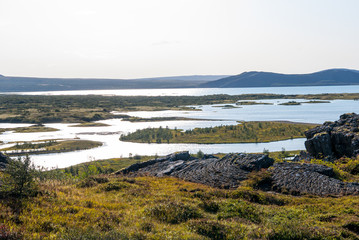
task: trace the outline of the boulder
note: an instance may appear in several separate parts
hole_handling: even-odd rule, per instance
[[[322,125],[307,131],[305,133],[307,140],[305,143],[305,146],[308,152],[314,157],[322,157],[339,158],[344,156],[349,157],[356,156],[359,152],[359,115],[354,113],[350,113],[341,115],[339,120],[334,122],[326,122]]]
[[[188,181],[205,184],[213,187],[224,188],[238,188],[240,181],[247,179],[247,175],[254,170],[259,170],[262,168],[267,168],[273,164],[274,160],[263,154],[229,154],[220,159],[214,157],[210,158],[200,159],[193,158],[186,154],[182,153],[175,156],[172,154],[160,159],[147,161],[147,162],[132,165],[129,167],[116,173],[117,174],[128,174],[136,176],[140,175],[163,176],[171,176],[183,179]]]
[[[335,174],[332,168],[326,166],[313,164],[305,164],[284,162],[274,164],[272,168],[269,170],[272,174],[273,185],[273,189],[279,191],[287,191],[293,194],[312,194],[321,196],[334,195],[355,195],[359,194],[359,183],[346,183],[334,178]]]
[[[181,152],[145,162],[132,165],[125,169],[119,171],[114,174],[121,175],[137,176],[146,175],[159,177],[168,176],[176,177],[187,181],[204,184],[212,187],[230,189],[234,189],[240,186],[241,181],[246,180],[251,172],[266,169],[271,173],[271,186],[267,188],[281,192],[286,191],[293,194],[313,194],[321,196],[332,195],[338,195],[359,194],[359,183],[345,183],[335,178],[335,174],[332,168],[318,164],[286,162],[273,164],[274,160],[266,155],[260,154],[245,154],[241,153],[229,154],[220,159],[213,157],[199,159],[191,157],[188,152]]]

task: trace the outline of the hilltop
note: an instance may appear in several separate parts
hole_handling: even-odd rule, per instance
[[[355,85],[359,84],[359,71],[347,69],[330,69],[308,74],[285,74],[269,72],[261,72],[255,71],[245,72],[235,76],[223,75],[198,75],[186,76],[164,77],[151,78],[129,79],[83,78],[48,78],[0,76],[0,88],[2,92],[50,91],[83,90],[131,89],[143,89],[176,88],[232,88],[263,87],[305,86],[320,86],[343,85]]]
[[[273,87],[296,86],[319,86],[342,85],[355,85],[359,84],[359,71],[355,70],[345,69],[331,69],[307,74],[284,74],[269,72],[261,72],[255,71],[245,72],[241,74],[220,79],[201,84],[200,83],[200,87],[207,88],[225,88],[248,87]]]
[[[168,88],[190,88],[197,87],[202,83],[227,77],[229,75],[201,75],[185,76],[163,77],[151,78],[129,79],[83,78],[48,78],[26,77],[22,77],[4,76],[0,75],[0,88],[2,92],[14,92],[37,91],[56,91],[79,90],[95,90],[118,89],[145,89]]]

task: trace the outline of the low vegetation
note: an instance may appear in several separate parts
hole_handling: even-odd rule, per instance
[[[214,143],[235,143],[266,142],[283,140],[304,137],[303,132],[315,126],[311,124],[302,124],[282,122],[242,122],[241,124],[235,125],[201,128],[197,128],[190,130],[183,131],[178,129],[161,128],[150,128],[138,130],[134,132],[120,137],[120,141],[126,141],[148,143],[205,143],[209,144]]]
[[[332,197],[296,196],[264,192],[255,189],[256,183],[265,180],[266,175],[260,172],[249,177],[250,184],[244,185],[235,190],[214,189],[206,186],[168,177],[141,177],[131,178],[100,173],[98,162],[86,163],[73,168],[74,175],[70,169],[42,172],[32,168],[26,159],[16,159],[12,164],[18,167],[11,167],[0,173],[0,178],[3,185],[0,203],[0,232],[2,239],[175,239],[359,239],[359,196]],[[126,160],[138,161],[134,157]]]

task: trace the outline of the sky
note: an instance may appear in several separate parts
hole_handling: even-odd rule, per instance
[[[0,0],[0,74],[8,76],[104,78],[134,78],[168,76],[191,75],[239,74],[245,71],[265,71],[285,73],[308,73],[331,68],[342,68],[359,69],[359,1],[355,0],[192,0]]]

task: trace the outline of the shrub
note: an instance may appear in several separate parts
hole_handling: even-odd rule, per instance
[[[104,185],[102,189],[105,191],[117,191],[122,189],[127,188],[130,186],[124,182],[110,182],[105,185]]]
[[[244,201],[237,201],[233,200],[227,203],[226,203],[220,207],[220,212],[218,216],[218,219],[225,219],[237,217],[249,220],[255,223],[259,223],[261,222],[260,211],[256,207],[249,203]]]
[[[359,222],[352,222],[345,224],[343,227],[357,234],[359,234]]]
[[[86,178],[78,184],[78,187],[82,188],[93,187],[97,185],[98,184],[106,183],[109,182],[109,179],[105,177],[99,176],[95,177],[88,177]]]
[[[20,157],[16,159],[10,159],[3,173],[1,181],[2,183],[1,187],[1,191],[6,195],[8,195],[19,198],[33,196],[37,193],[37,185],[35,181],[37,172],[34,166],[31,162],[29,157],[27,156],[23,159]]]
[[[255,171],[251,172],[248,176],[248,178],[245,183],[245,185],[251,187],[255,189],[270,190],[272,185],[272,180],[271,173],[264,169],[259,170],[261,171]]]
[[[268,235],[267,239],[270,240],[300,240],[305,239],[309,240],[330,239],[341,239],[337,237],[339,236],[329,236],[333,234],[329,233],[325,233],[324,229],[320,229],[317,227],[303,226],[303,223],[294,220],[288,221],[289,220],[284,220],[284,221],[277,225],[273,227],[272,232]]]
[[[145,211],[145,214],[158,220],[162,222],[171,223],[171,224],[175,224],[187,221],[188,219],[192,219],[200,217],[201,215],[198,210],[194,208],[191,206],[180,203],[174,202],[167,202],[165,203],[161,203],[155,206],[147,208]]]
[[[200,149],[197,153],[197,158],[202,159],[204,156],[204,154]]]
[[[231,192],[230,195],[231,198],[238,199],[238,198],[246,200],[250,202],[256,203],[264,205],[275,205],[282,206],[286,204],[286,200],[280,198],[275,196],[273,196],[267,193],[260,193],[260,192],[249,189],[244,188],[240,188],[236,190]]]
[[[0,224],[0,239],[7,240],[15,240],[22,239],[22,234],[20,233],[10,229],[10,228],[3,224]]]
[[[64,240],[126,240],[130,239],[126,234],[112,230],[107,232],[100,232],[96,231],[92,228],[85,230],[73,228],[74,229],[68,229],[57,238],[57,239]]]
[[[217,202],[210,200],[202,200],[202,201],[199,205],[199,207],[203,209],[204,211],[212,213],[217,213],[219,209],[219,206]]]
[[[228,230],[226,226],[216,221],[206,220],[207,219],[202,219],[200,220],[195,220],[190,222],[189,224],[189,228],[193,231],[201,235],[209,238],[215,240],[222,240],[227,239],[227,236]]]

